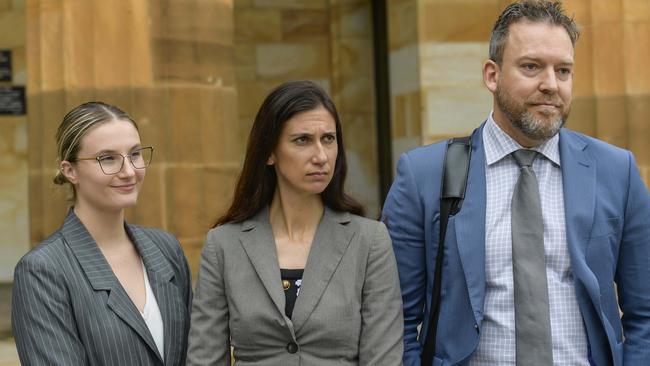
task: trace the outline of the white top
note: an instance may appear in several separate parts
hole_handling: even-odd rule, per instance
[[[483,138],[486,161],[486,215],[485,262],[486,288],[483,320],[478,348],[469,362],[470,366],[514,365],[516,357],[514,299],[512,264],[511,201],[514,188],[520,173],[518,166],[510,154],[522,147],[496,125],[491,113],[483,130]],[[587,338],[575,293],[573,274],[566,236],[566,229],[561,162],[559,147],[559,134],[534,149],[541,154],[533,163],[533,169],[539,183],[544,229],[544,243],[549,300],[554,366],[589,366]]]
[[[141,314],[150,332],[158,350],[161,356],[164,360],[164,331],[163,322],[160,310],[155,297],[151,288],[146,269],[143,263],[142,265],[144,274],[145,290],[146,294],[145,301],[145,305],[143,311]]]

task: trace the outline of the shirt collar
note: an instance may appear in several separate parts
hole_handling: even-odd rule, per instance
[[[493,118],[493,112],[491,112],[488,117],[483,134],[486,158],[486,161],[489,166],[499,161],[513,152],[523,148],[520,144],[513,139],[497,125]],[[559,141],[559,133],[542,144],[531,149],[538,152],[559,167],[560,166]]]

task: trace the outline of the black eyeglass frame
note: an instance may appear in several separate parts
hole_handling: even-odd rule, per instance
[[[90,160],[96,160],[99,164],[101,171],[106,175],[113,175],[118,174],[122,170],[124,166],[124,162],[127,157],[134,169],[143,169],[147,168],[150,164],[153,158],[154,148],[153,146],[146,146],[135,150],[128,154],[124,155],[117,153],[106,154],[93,157],[79,157],[75,159],[75,161]],[[100,159],[107,156],[120,156],[122,159],[121,163],[118,169],[113,173],[107,173],[104,169]],[[136,167],[132,159],[132,155],[139,152],[144,150],[150,150],[150,155],[148,161],[145,161],[144,167]]]

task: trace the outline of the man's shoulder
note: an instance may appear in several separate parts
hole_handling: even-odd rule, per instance
[[[404,164],[407,163],[413,169],[419,170],[421,168],[430,168],[432,164],[441,164],[445,154],[447,143],[447,139],[430,144],[414,148],[403,153],[400,157],[400,164]]]
[[[612,159],[616,160],[620,159],[627,160],[630,154],[628,150],[591,136],[572,130],[563,127],[562,131],[561,138],[566,138],[575,143],[583,144],[585,149],[589,150],[591,154],[600,160],[605,160]]]

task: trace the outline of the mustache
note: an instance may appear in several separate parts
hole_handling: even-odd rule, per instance
[[[550,104],[554,105],[558,107],[562,107],[564,104],[561,99],[557,96],[553,96],[539,96],[531,98],[528,102],[528,104]]]

